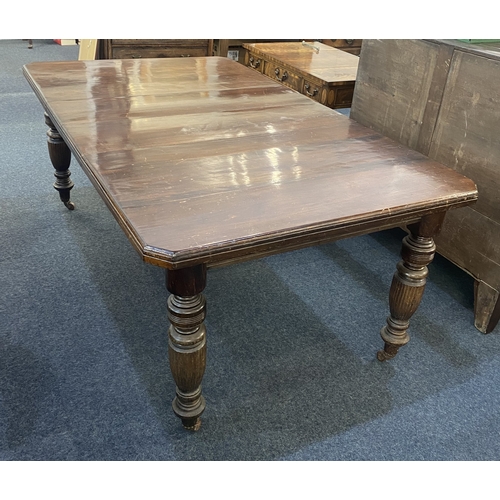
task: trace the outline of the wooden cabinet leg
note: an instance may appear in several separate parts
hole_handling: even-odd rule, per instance
[[[500,318],[500,292],[481,280],[475,280],[475,295],[474,305],[475,327],[480,331],[484,333],[490,333],[496,326]]]
[[[184,427],[190,430],[199,430],[201,423],[200,417],[205,408],[205,401],[201,392],[201,382],[204,374],[206,363],[206,334],[204,319],[206,314],[205,299],[202,292],[206,284],[206,265],[199,265],[194,267],[175,270],[167,270],[167,288],[171,294],[167,300],[168,316],[171,324],[169,330],[169,358],[171,371],[176,384],[176,396],[172,404],[174,413],[181,419]]]
[[[70,150],[55,127],[49,115],[45,112],[45,122],[49,127],[47,134],[47,138],[49,154],[52,164],[56,171],[54,173],[56,180],[53,187],[59,192],[60,199],[68,209],[73,210],[75,207],[74,203],[70,201],[70,191],[74,185],[70,178],[71,173],[69,169],[71,158],[71,154]]]
[[[409,234],[403,240],[401,255],[402,259],[397,265],[397,269],[392,281],[389,298],[390,308],[390,314],[387,320],[387,324],[381,329],[381,336],[385,344],[383,349],[377,353],[377,357],[381,362],[393,358],[397,353],[400,347],[406,344],[410,338],[407,332],[409,325],[409,320],[419,306],[424,290],[428,273],[427,265],[433,260],[436,249],[433,238],[440,231],[445,212],[423,217],[419,223],[408,226]]]

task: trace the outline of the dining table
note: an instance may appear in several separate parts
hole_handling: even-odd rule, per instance
[[[401,226],[406,230],[392,283],[388,283],[389,309],[386,324],[381,326],[382,345],[376,356],[381,361],[390,360],[408,340],[409,320],[419,306],[435,249],[434,239],[448,210],[474,204],[479,192],[471,179],[362,125],[353,120],[227,57],[205,57],[33,62],[22,68],[43,109],[47,130],[48,151],[62,208],[85,211],[69,169],[72,158],[79,163],[143,262],[165,268],[167,295],[169,364],[176,387],[172,408],[186,429],[198,430],[206,403],[201,388],[207,360],[206,301],[203,293],[210,269]],[[106,247],[106,234],[95,234],[101,247]],[[335,302],[335,283],[331,283],[331,302]]]

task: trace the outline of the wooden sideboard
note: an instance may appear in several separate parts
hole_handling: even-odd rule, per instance
[[[244,46],[245,44],[256,43],[296,42],[301,42],[303,39],[222,39],[214,39],[214,55],[227,56],[228,52],[235,55],[235,59],[244,64],[247,50]],[[355,55],[359,55],[361,50],[362,40],[360,39],[326,39],[317,41]],[[310,39],[305,39],[305,42],[313,42],[316,40]]]
[[[347,108],[351,105],[354,89],[359,58],[353,55],[318,42],[277,42],[275,43],[256,43],[243,45],[247,51],[244,64],[289,87],[331,108]]]
[[[213,40],[209,39],[100,39],[98,42],[97,59],[104,59],[154,58],[187,57],[213,56]]]
[[[466,207],[450,213],[445,220],[441,233],[436,239],[437,251],[475,278],[475,327],[483,333],[492,332],[500,318],[500,139],[498,131],[500,120],[500,95],[497,87],[500,76],[500,44],[470,44],[452,40],[363,40],[355,92],[350,115],[353,119],[462,173],[475,181],[479,191],[478,203],[473,207]]]

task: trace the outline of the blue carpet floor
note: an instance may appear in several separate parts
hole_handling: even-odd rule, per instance
[[[383,343],[378,334],[388,312],[388,290],[398,257],[403,232],[397,229],[209,271],[207,289],[208,364],[203,384],[207,405],[200,432],[185,432],[170,407],[175,388],[168,367],[166,299],[163,270],[143,263],[77,164],[72,162],[74,212],[68,211],[58,200],[47,150],[43,110],[22,75],[22,65],[33,60],[77,59],[77,46],[59,46],[48,40],[35,40],[31,51],[23,40],[0,40],[0,326],[0,461],[250,460],[255,461],[483,461],[500,459],[500,329],[484,336],[473,327],[473,279],[438,255],[434,261],[424,299],[411,324],[411,340],[391,362],[379,363],[374,356]]]

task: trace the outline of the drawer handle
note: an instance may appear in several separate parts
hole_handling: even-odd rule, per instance
[[[281,72],[280,68],[276,68],[275,71],[276,79],[281,82],[285,81],[288,77],[288,74],[285,70],[281,78],[280,75],[280,70]]]
[[[259,59],[255,61],[254,57],[250,57],[249,60],[249,66],[255,69],[259,68],[260,64],[261,64],[261,60]]]
[[[319,91],[318,88],[316,88],[311,92],[309,92],[309,91],[311,87],[309,84],[305,84],[305,91],[308,96],[313,97],[317,95]]]
[[[345,39],[345,41],[348,45],[352,45],[354,41],[354,39]]]
[[[317,53],[319,53],[320,50],[319,47],[316,46],[308,43],[304,41],[302,41],[302,46],[308,47],[309,48],[313,50]]]

